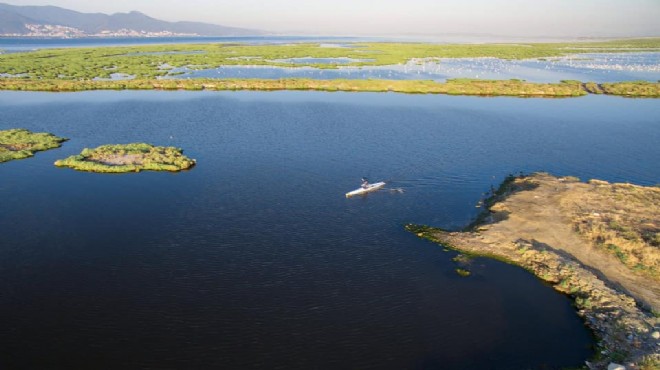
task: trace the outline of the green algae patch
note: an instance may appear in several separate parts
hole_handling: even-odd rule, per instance
[[[470,271],[465,269],[459,268],[455,269],[455,271],[458,275],[462,277],[467,277],[471,275]]]
[[[48,150],[60,147],[62,142],[68,139],[59,137],[49,133],[35,133],[25,129],[10,129],[8,130],[0,130],[0,163],[16,159],[23,159],[33,156],[35,152]]]
[[[181,148],[156,146],[144,143],[132,143],[117,145],[105,145],[92,149],[85,148],[81,153],[55,162],[57,167],[67,167],[82,171],[102,173],[116,173],[139,172],[144,170],[155,171],[164,171],[175,172],[188,169],[195,165],[195,160],[184,156]]]

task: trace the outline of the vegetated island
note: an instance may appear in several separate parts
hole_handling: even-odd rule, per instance
[[[105,145],[92,149],[85,148],[81,153],[55,162],[57,167],[69,167],[81,171],[104,173],[115,173],[138,172],[143,170],[176,172],[187,169],[195,165],[195,160],[184,156],[181,149],[173,147],[164,147],[143,143],[133,143],[120,145]]]
[[[16,159],[21,159],[33,156],[36,151],[43,151],[60,147],[62,143],[68,139],[62,138],[49,133],[35,133],[25,129],[10,129],[8,130],[0,130],[0,163]]]
[[[576,178],[559,178],[540,173],[529,176],[509,177],[485,202],[486,210],[464,232],[451,232],[421,225],[406,225],[407,229],[417,235],[471,256],[485,256],[505,261],[525,268],[559,291],[571,296],[580,315],[598,338],[598,351],[589,368],[605,368],[610,363],[625,363],[629,368],[660,369],[659,338],[660,308],[660,188],[622,184],[593,180],[583,184]]]

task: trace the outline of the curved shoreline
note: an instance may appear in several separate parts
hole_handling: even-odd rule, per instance
[[[579,315],[593,331],[598,339],[598,352],[589,367],[594,368],[606,368],[609,363],[624,363],[628,366],[635,365],[642,369],[653,369],[660,365],[658,350],[660,335],[659,331],[660,288],[655,277],[643,275],[626,268],[622,269],[616,258],[593,247],[574,230],[561,203],[568,196],[580,196],[598,186],[612,186],[623,185],[598,182],[586,184],[572,178],[558,178],[545,174],[535,174],[527,177],[509,178],[487,202],[488,210],[465,232],[451,232],[425,226],[407,225],[406,229],[421,237],[470,255],[494,258],[525,268],[550,285],[556,290],[572,297]],[[660,193],[660,189],[649,190]]]

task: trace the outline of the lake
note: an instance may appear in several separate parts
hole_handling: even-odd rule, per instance
[[[240,368],[509,369],[579,367],[592,353],[593,340],[566,296],[560,295],[520,268],[485,259],[473,260],[469,278],[457,276],[453,253],[404,231],[403,225],[410,222],[450,228],[464,227],[480,210],[474,207],[486,191],[510,173],[546,171],[556,174],[653,185],[660,179],[660,106],[657,101],[600,96],[565,99],[484,98],[382,93],[100,91],[68,94],[0,92],[0,129],[18,127],[51,132],[71,139],[61,148],[0,165],[0,280],[3,284],[0,306],[2,320],[0,368]],[[181,147],[199,164],[188,172],[112,175],[77,172],[53,166],[53,161],[102,144],[140,141]],[[358,187],[362,175],[404,192],[383,191],[360,198],[346,199],[343,194]]]

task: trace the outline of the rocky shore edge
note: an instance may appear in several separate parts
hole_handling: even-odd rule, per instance
[[[517,186],[522,181],[542,177],[547,180],[560,182],[564,180],[545,174],[536,174],[526,177],[509,177],[486,201],[484,213],[464,231],[448,231],[433,227],[410,224],[405,226],[407,230],[421,237],[468,255],[493,258],[525,268],[559,292],[569,295],[574,301],[578,314],[597,337],[597,346],[594,358],[584,363],[588,369],[660,369],[660,320],[656,311],[638,304],[634,298],[609,281],[600,271],[582,263],[572,255],[545,243],[523,237],[507,242],[492,242],[493,238],[485,237],[489,226],[507,218],[509,214],[495,211],[502,204],[515,193],[522,191],[534,191],[534,189]]]

